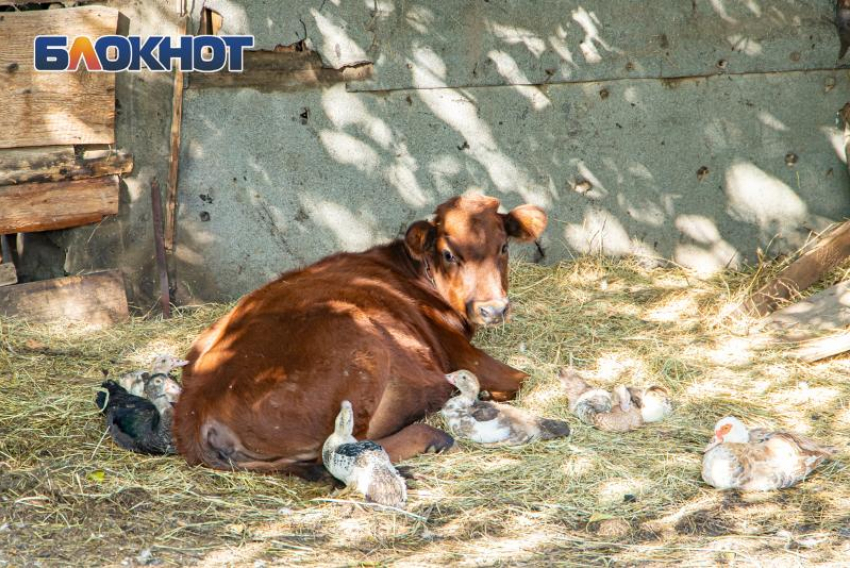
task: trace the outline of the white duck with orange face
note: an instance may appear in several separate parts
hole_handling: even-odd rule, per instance
[[[803,480],[828,457],[835,453],[835,449],[825,446],[805,437],[788,432],[757,429],[750,430],[736,417],[725,417],[715,424],[714,435],[704,452],[702,477],[705,482],[718,489],[737,489],[757,491],[764,491],[790,487]]]

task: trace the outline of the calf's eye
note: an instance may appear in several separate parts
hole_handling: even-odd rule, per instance
[[[451,263],[455,261],[455,256],[447,249],[446,248],[443,252],[443,256],[444,260],[448,263]]]

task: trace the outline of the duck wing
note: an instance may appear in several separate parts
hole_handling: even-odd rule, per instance
[[[750,430],[751,441],[747,444],[723,444],[727,449],[734,454],[740,466],[740,473],[737,486],[745,490],[770,490],[791,487],[804,479],[817,465],[834,452],[831,448],[826,448],[807,438],[787,432],[773,432],[761,429]]]
[[[355,460],[353,474],[353,480],[368,502],[397,507],[402,506],[406,499],[406,485],[404,480],[392,464],[388,455],[382,446],[372,441],[363,441],[356,444],[360,451]]]
[[[395,507],[402,505],[406,499],[406,484],[392,464],[388,455],[382,446],[369,440],[359,442],[347,443],[337,446],[326,465],[333,475],[349,486],[353,486],[364,496],[367,501]]]
[[[791,432],[772,432],[763,444],[769,453],[770,462],[773,468],[781,474],[782,487],[788,487],[802,480],[827,458],[837,452],[834,448],[823,446],[809,438],[792,433]]]
[[[163,430],[162,417],[154,404],[147,399],[130,394],[114,381],[105,381],[102,386],[109,394],[108,399],[104,392],[99,392],[96,399],[97,405],[105,415],[108,430],[116,444],[125,449],[137,452],[158,454],[167,453],[170,445],[170,433]]]
[[[487,422],[496,419],[500,414],[500,410],[496,404],[488,401],[475,401],[471,406],[469,412],[470,416],[479,422]]]
[[[782,439],[788,443],[796,445],[802,453],[826,457],[833,455],[837,453],[837,449],[833,447],[824,445],[810,438],[798,434],[782,431],[773,433],[773,437],[777,437]]]

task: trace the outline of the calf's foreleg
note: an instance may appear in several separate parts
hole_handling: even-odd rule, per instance
[[[379,444],[387,451],[393,464],[405,460],[420,454],[432,452],[437,453],[445,451],[454,446],[454,439],[447,433],[425,424],[417,423],[405,427],[396,433],[374,441]]]

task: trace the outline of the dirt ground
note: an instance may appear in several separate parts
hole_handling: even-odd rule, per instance
[[[754,566],[847,565],[850,554],[850,475],[847,470],[847,435],[850,431],[850,358],[843,355],[814,365],[793,362],[779,349],[766,349],[746,334],[745,322],[719,318],[754,280],[751,272],[727,272],[705,282],[675,268],[647,270],[631,263],[586,258],[552,267],[517,264],[512,267],[512,297],[517,310],[511,324],[485,332],[475,341],[497,357],[531,374],[516,404],[572,424],[571,438],[516,448],[487,448],[462,443],[457,453],[423,456],[409,462],[417,474],[405,512],[383,511],[360,504],[358,495],[279,476],[221,472],[187,467],[180,457],[145,457],[124,452],[104,436],[103,422],[93,402],[104,369],[113,374],[139,367],[158,351],[183,354],[196,335],[229,308],[221,304],[182,309],[174,319],[140,318],[108,330],[48,329],[0,319],[0,566],[189,565],[207,566],[346,565],[452,566],[547,565],[591,566],[608,565]],[[700,480],[701,455],[716,420],[732,413],[752,425],[792,429],[839,447],[839,455],[796,488],[759,494],[715,491]],[[676,412],[666,421],[627,435],[606,434],[580,424],[569,412],[555,372],[572,359],[575,366],[593,373],[599,386],[611,387],[619,382],[665,385],[673,394]]]

